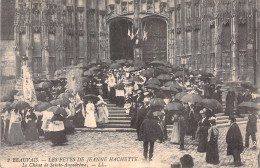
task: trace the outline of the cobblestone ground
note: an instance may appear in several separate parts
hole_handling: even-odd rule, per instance
[[[180,157],[186,154],[190,154],[194,159],[195,167],[234,167],[232,156],[226,156],[226,147],[225,136],[228,128],[220,128],[219,146],[220,164],[216,166],[205,163],[205,154],[196,152],[197,147],[196,143],[190,140],[190,137],[185,137],[185,146],[186,150],[182,151],[178,150],[178,145],[171,144],[169,141],[162,143],[156,143],[153,161],[149,163],[141,161],[143,160],[142,151],[142,142],[138,141],[135,141],[136,137],[136,133],[114,132],[78,132],[73,135],[68,135],[68,145],[52,147],[50,141],[45,141],[42,137],[39,141],[29,142],[27,141],[25,144],[17,146],[8,146],[2,143],[0,167],[21,167],[22,165],[19,161],[15,166],[10,164],[13,160],[13,158],[20,158],[35,157],[42,161],[46,160],[48,167],[55,166],[48,162],[49,157],[56,157],[60,160],[60,157],[76,157],[76,162],[71,160],[71,163],[76,163],[78,157],[84,157],[84,162],[85,164],[88,157],[111,157],[137,157],[138,161],[124,162],[120,161],[114,162],[104,162],[104,166],[109,167],[117,166],[118,167],[170,167],[170,164],[178,162]],[[241,167],[258,167],[258,163],[257,159],[259,150],[245,149],[241,155],[242,161],[244,165]],[[239,125],[244,139],[245,133],[245,125]],[[99,163],[93,164],[89,162],[88,167],[98,167]],[[29,164],[31,165],[26,167],[37,167],[37,165]],[[68,165],[58,166],[61,167],[69,167]],[[11,162],[7,162],[9,157]],[[79,167],[79,165],[74,165],[75,167]],[[252,145],[251,139],[249,144]],[[259,137],[259,132],[256,136]],[[87,166],[86,164],[81,167]],[[260,143],[258,139],[258,144]],[[123,166],[122,164],[127,164]]]

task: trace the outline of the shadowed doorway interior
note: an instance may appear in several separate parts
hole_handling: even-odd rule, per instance
[[[130,37],[133,33],[132,32],[132,26],[133,24],[129,21],[125,19],[119,19],[112,21],[110,24],[110,58],[111,60],[126,59],[132,59],[134,58],[133,45],[134,47],[135,38],[131,39]]]

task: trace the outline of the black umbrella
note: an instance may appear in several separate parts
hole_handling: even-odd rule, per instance
[[[66,98],[60,98],[58,99],[53,100],[50,102],[52,105],[56,105],[65,106],[69,105],[70,101]]]
[[[9,107],[10,107],[12,103],[10,102],[0,102],[0,111]]]
[[[95,96],[97,95],[92,94],[88,94],[84,96],[83,99],[87,101],[90,100],[91,100],[95,103],[100,100],[99,97]]]
[[[68,115],[65,109],[57,106],[53,106],[47,109],[47,111],[53,112],[55,114],[59,114],[65,117],[66,116]]]
[[[161,75],[157,76],[157,79],[164,81],[168,81],[172,79],[171,78],[168,74],[159,74]]]
[[[149,78],[153,76],[153,73],[151,71],[147,70],[144,70],[140,72],[140,75],[145,77]]]
[[[161,81],[160,83],[159,79],[155,78],[153,78],[149,79],[145,84],[147,85],[152,84],[159,85],[157,86],[161,85]]]
[[[211,110],[215,113],[221,113],[222,111],[222,106],[220,102],[219,102],[215,99],[203,99],[201,102],[202,106]]]
[[[153,84],[149,84],[149,85],[144,86],[145,88],[155,90],[160,90],[161,88],[157,85]]]
[[[252,102],[243,102],[237,106],[242,107],[244,107],[256,109],[256,110],[260,110],[260,106],[256,103]]]
[[[173,87],[181,91],[182,89],[182,87],[175,81],[169,81],[165,83],[164,86],[169,87]]]
[[[160,65],[164,66],[165,64],[165,62],[163,61],[156,60],[151,62],[148,64],[156,66],[162,66]]]
[[[52,106],[53,106],[51,103],[47,102],[43,102],[35,106],[35,110],[41,112],[41,111],[45,111],[46,110]]]
[[[164,109],[168,111],[178,111],[183,110],[183,106],[182,103],[178,102],[170,102],[170,103],[166,105]]]
[[[152,98],[150,101],[150,105],[153,106],[157,106],[164,107],[165,103],[163,99],[159,98]]]
[[[27,109],[31,108],[30,107],[30,106],[27,102],[21,101],[15,101],[17,102],[13,102],[11,105],[12,108],[15,109],[19,110],[19,111]]]

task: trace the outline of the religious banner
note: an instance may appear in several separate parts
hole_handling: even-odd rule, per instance
[[[67,83],[66,87],[69,91],[73,91],[73,93],[75,93],[81,89],[82,85],[82,74],[83,72],[81,68],[77,67],[69,67],[68,69],[67,67],[66,73]]]
[[[22,69],[23,74],[22,75],[23,78],[22,79],[23,93],[24,101],[30,104],[32,107],[37,104],[37,99],[35,90],[32,79],[31,75],[27,66],[23,66]]]

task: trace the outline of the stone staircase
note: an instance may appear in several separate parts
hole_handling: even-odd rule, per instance
[[[105,99],[103,100],[107,102],[107,105],[109,113],[109,123],[105,124],[104,124],[102,128],[98,128],[91,130],[87,128],[76,128],[76,130],[81,131],[85,131],[104,132],[136,132],[136,130],[132,128],[130,128],[130,122],[131,118],[126,112],[124,108],[116,106],[116,104],[112,104],[109,100],[110,99]],[[217,126],[218,128],[227,127],[229,126],[228,122],[229,122],[228,118],[230,118],[228,116],[224,116],[224,113],[218,113],[220,114],[216,114],[217,122]],[[243,118],[237,118],[237,123],[240,124],[246,124],[247,122],[247,118],[245,117]],[[167,125],[167,131],[171,133],[172,125]]]

